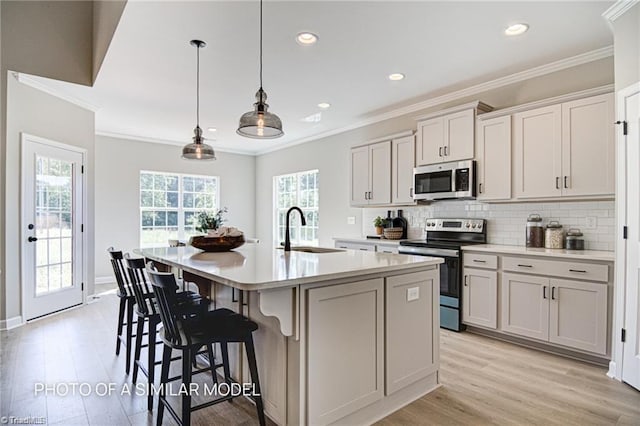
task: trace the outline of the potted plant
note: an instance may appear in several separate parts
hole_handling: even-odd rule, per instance
[[[383,229],[386,225],[387,224],[387,220],[386,219],[379,216],[374,219],[373,223],[375,227],[377,235],[382,235],[383,233]]]
[[[194,218],[195,229],[200,232],[206,233],[210,230],[216,230],[223,224],[225,220],[223,214],[229,210],[225,207],[216,212],[210,211],[201,211],[196,214]]]

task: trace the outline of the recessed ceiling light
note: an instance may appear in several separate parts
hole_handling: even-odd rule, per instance
[[[403,80],[405,77],[405,75],[401,73],[393,73],[388,76],[389,81],[390,80],[395,81]]]
[[[217,128],[213,127],[209,127],[207,130],[210,132],[216,132],[217,130]]]
[[[326,102],[322,102],[317,105],[317,106],[322,109],[326,109],[330,108],[331,104]]]
[[[511,25],[505,29],[505,35],[512,36],[519,35],[525,33],[529,28],[528,24],[524,23],[518,23]]]
[[[296,37],[297,42],[302,45],[310,45],[315,44],[318,40],[318,36],[315,34],[308,32],[300,32]]]

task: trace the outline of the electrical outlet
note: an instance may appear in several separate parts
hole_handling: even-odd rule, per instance
[[[350,225],[355,225],[356,223],[356,217],[354,216],[351,216],[347,217],[347,224]]]
[[[407,301],[411,301],[419,299],[419,287],[413,287],[407,289]]]
[[[596,229],[597,227],[597,217],[591,216],[585,218],[585,228],[588,229]]]

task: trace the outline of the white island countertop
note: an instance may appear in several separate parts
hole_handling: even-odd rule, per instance
[[[228,252],[214,253],[207,253],[189,246],[183,247],[169,247],[137,249],[135,252],[149,259],[172,266],[220,283],[243,290],[258,290],[296,286],[301,284],[321,282],[368,275],[399,272],[406,273],[425,269],[444,262],[442,258],[349,250],[328,253],[286,252],[268,245],[256,244],[247,244],[239,248]]]
[[[577,260],[602,261],[612,262],[615,261],[615,252],[611,251],[583,250],[550,249],[542,248],[529,248],[522,246],[487,244],[482,244],[478,245],[471,245],[463,246],[462,250],[468,251],[518,255],[536,256],[561,258]]]

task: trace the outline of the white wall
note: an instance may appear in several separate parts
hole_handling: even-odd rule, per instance
[[[319,169],[319,195],[320,199],[319,234],[320,246],[333,245],[332,237],[361,237],[364,229],[362,209],[349,207],[349,147],[362,144],[370,140],[416,128],[415,118],[428,112],[479,99],[497,109],[613,83],[613,58],[607,58],[536,78],[516,83],[469,97],[428,110],[420,111],[300,145],[258,156],[256,163],[256,201],[260,209],[256,218],[257,235],[261,240],[272,241],[273,216],[272,183],[273,176],[311,169]],[[351,216],[356,216],[356,225],[348,225],[346,219]]]
[[[11,74],[7,81],[7,132],[5,180],[6,184],[5,189],[5,234],[4,249],[6,258],[5,275],[5,311],[7,320],[21,315],[21,302],[20,249],[22,242],[20,238],[22,227],[19,207],[21,202],[20,185],[20,151],[21,147],[20,136],[22,132],[59,142],[84,148],[88,151],[86,164],[88,204],[87,221],[84,228],[88,238],[88,257],[93,259],[93,234],[94,202],[93,198],[94,176],[93,169],[94,147],[94,113],[55,97],[20,83]],[[87,273],[90,278],[94,275],[93,266],[90,261],[87,267]],[[88,282],[88,295],[93,292],[93,283]]]
[[[113,274],[106,251],[108,247],[113,246],[124,251],[130,251],[139,246],[139,174],[141,170],[220,176],[220,204],[229,208],[227,224],[239,227],[248,236],[255,236],[255,157],[221,152],[216,152],[217,160],[210,162],[200,162],[181,159],[181,147],[99,136],[96,136],[96,228],[95,251],[95,275],[97,279],[112,279]],[[185,133],[185,144],[189,139]]]

